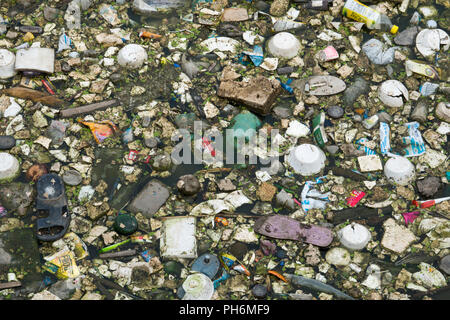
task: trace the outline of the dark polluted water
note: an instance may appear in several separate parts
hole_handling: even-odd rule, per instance
[[[215,299],[255,299],[250,289],[257,284],[269,287],[267,299],[291,299],[297,289],[320,300],[331,298],[305,286],[298,288],[267,272],[291,273],[322,281],[357,299],[423,299],[423,289],[434,299],[449,299],[449,290],[442,289],[449,279],[439,261],[448,254],[448,203],[421,210],[418,218],[400,231],[404,237],[415,236],[400,255],[380,245],[388,232],[383,226],[387,218],[380,215],[333,224],[332,215],[351,206],[346,201],[355,190],[367,193],[357,205],[387,202],[394,208],[389,217],[399,226],[406,226],[403,214],[418,210],[411,201],[449,197],[448,142],[448,40],[450,7],[446,1],[411,1],[403,14],[399,8],[407,1],[369,2],[365,4],[379,6],[399,28],[399,33],[412,25],[411,18],[416,11],[421,12],[420,29],[437,27],[444,34],[434,56],[425,57],[412,45],[399,47],[389,65],[376,65],[349,40],[352,35],[359,47],[374,38],[393,48],[395,35],[363,27],[357,32],[348,24],[352,21],[342,15],[342,3],[336,2],[322,11],[310,8],[318,2],[277,1],[186,1],[185,7],[144,14],[133,9],[133,1],[69,0],[53,1],[3,0],[0,9],[0,49],[16,54],[22,48],[51,48],[55,50],[53,72],[19,70],[13,75],[4,77],[5,67],[0,62],[0,89],[21,88],[21,96],[13,96],[20,110],[16,112],[8,94],[0,92],[0,135],[14,136],[17,145],[1,151],[17,158],[22,169],[12,180],[1,180],[0,206],[8,207],[8,213],[0,219],[0,285],[16,277],[22,283],[21,287],[0,291],[0,300],[25,299],[47,290],[66,299],[76,290],[60,290],[63,269],[43,259],[66,249],[74,253],[81,277],[94,281],[96,290],[80,285],[78,299],[95,291],[95,298],[109,297],[93,276],[111,280],[133,299],[179,299],[177,292],[191,270],[194,259],[163,258],[161,216],[187,217],[196,206],[240,190],[250,202],[235,209],[236,217],[226,210],[227,225],[203,216],[196,219],[197,254],[235,254],[251,275],[234,270],[229,280],[221,283],[215,292]],[[164,156],[171,154],[176,144],[170,133],[187,126],[193,136],[192,120],[201,120],[208,129],[215,128],[222,132],[234,125],[238,114],[248,115],[250,109],[255,115],[238,125],[279,130],[279,160],[286,168],[267,177],[262,173],[267,166],[261,163],[211,165],[207,164],[166,164]],[[42,243],[35,236],[36,216],[35,181],[30,181],[27,171],[34,164],[42,164],[47,171],[62,176],[68,169],[80,172],[81,184],[64,186],[72,222],[68,230],[82,239],[86,247],[75,247],[68,239]],[[387,113],[392,150],[402,150],[411,138],[405,124],[418,121],[413,111],[420,102],[426,103],[426,113],[414,138],[423,138],[427,154],[408,158],[415,168],[415,178],[407,184],[396,186],[388,182],[383,169],[389,157],[382,153],[379,124],[382,112]],[[287,215],[307,225],[312,224],[332,229],[335,240],[327,247],[310,246],[305,242],[264,237],[254,231],[252,226],[260,215]],[[321,96],[290,86],[293,80],[303,80],[316,75],[338,77],[349,87],[361,76],[369,89],[348,105],[344,105],[343,92]],[[339,229],[353,222],[363,224],[371,233],[371,240],[361,251],[346,250],[352,264],[333,264],[327,254],[334,247],[343,247],[337,236]],[[289,166],[286,150],[302,144],[313,144],[325,152],[324,168],[311,175],[302,175]],[[285,31],[299,39],[298,53],[290,59],[277,56],[275,69],[269,67],[276,55],[269,49],[276,19],[305,24]],[[372,154],[380,159],[380,168],[362,173],[367,180],[357,181],[332,175],[335,167],[362,172],[360,158]],[[136,235],[149,235],[149,242],[116,233],[115,219],[119,213],[132,212],[138,223]],[[379,87],[385,80],[399,80],[409,95],[394,94],[390,97],[402,99],[402,107],[393,107],[379,97]],[[113,99],[118,99],[118,106],[65,118],[60,117],[59,110],[75,108]],[[313,202],[328,193],[325,207],[306,211],[300,202],[306,184],[326,175],[324,183],[313,185],[314,193],[307,200]],[[440,80],[418,74],[405,75],[406,60],[419,60],[439,70]],[[129,44],[139,45],[147,55],[138,67],[133,68],[137,53],[124,65],[120,52]],[[195,175],[200,186],[192,195],[184,195],[176,185],[184,175]],[[153,180],[158,180],[167,192],[153,192],[138,211],[134,202]],[[48,129],[53,120],[68,123],[61,145],[53,142],[56,133]],[[125,242],[108,253],[136,250],[131,256],[102,259],[100,249]],[[427,177],[437,177],[438,187],[428,196],[415,183]],[[322,111],[326,119],[321,125],[328,140],[322,145],[316,136],[320,130],[313,122]],[[339,57],[324,63],[318,53],[328,46],[335,48]],[[276,197],[283,189],[295,199],[294,207],[280,204]],[[276,247],[271,255],[263,256],[260,240],[269,240]],[[269,113],[257,108],[261,95],[271,95]],[[329,117],[327,109],[336,105],[345,110],[340,118]],[[379,279],[369,281],[369,265],[380,266]],[[428,82],[439,87],[432,95],[421,94]],[[50,95],[62,103],[49,108],[45,103]],[[80,199],[80,192],[96,190],[90,200]],[[258,64],[257,46],[261,46],[266,64]],[[134,137],[125,141],[122,135],[130,127]],[[80,20],[79,28],[69,28],[71,19]],[[429,18],[423,15],[433,8],[439,13]],[[292,67],[292,73],[282,74],[280,67]],[[376,125],[368,128],[369,117],[376,117]],[[232,84],[232,90],[224,93],[223,83]],[[422,261],[431,266],[420,275]],[[210,49],[207,44],[210,39],[220,39]],[[153,205],[164,199],[164,203],[153,212]],[[234,160],[244,149],[237,147]],[[255,78],[252,90],[244,90]],[[211,152],[209,144],[204,142],[203,149]],[[88,256],[77,256],[86,249]],[[226,46],[235,43],[233,51]],[[308,133],[297,133],[306,127]],[[17,199],[5,199],[17,194]],[[157,257],[148,262],[147,256]]]

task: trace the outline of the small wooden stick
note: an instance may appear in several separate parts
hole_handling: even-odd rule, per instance
[[[0,283],[0,290],[12,288],[19,287],[22,285],[20,281],[10,281],[12,282]]]
[[[82,115],[96,111],[102,110],[119,105],[119,100],[115,99],[112,100],[104,101],[97,103],[82,106],[74,108],[65,109],[61,111],[60,110],[60,114],[61,118],[65,118]]]
[[[100,254],[99,257],[99,258],[104,259],[115,258],[119,257],[123,257],[132,256],[136,254],[136,250],[134,249],[130,249],[126,250],[117,252]]]

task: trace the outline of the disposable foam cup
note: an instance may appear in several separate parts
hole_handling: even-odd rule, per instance
[[[290,33],[286,32],[280,32],[275,35],[269,40],[268,45],[268,49],[270,53],[274,56],[282,58],[291,59],[297,55],[300,48],[300,42],[295,36]]]
[[[356,223],[353,223],[343,228],[338,231],[338,237],[343,246],[351,250],[360,250],[364,248],[371,239],[371,234],[369,230],[364,226]]]
[[[20,168],[20,165],[17,159],[13,156],[8,153],[0,153],[0,179],[9,179],[14,177],[17,173]]]
[[[318,173],[325,167],[325,163],[326,157],[324,153],[321,149],[314,145],[308,144],[303,144],[298,146],[291,150],[288,156],[287,160],[289,164],[294,170],[295,172],[300,174],[304,176],[308,176],[313,175]]]
[[[415,170],[414,165],[406,158],[401,156],[397,156],[389,159],[385,164],[384,169],[384,173],[390,183],[402,186],[405,186],[411,183],[415,178]]]

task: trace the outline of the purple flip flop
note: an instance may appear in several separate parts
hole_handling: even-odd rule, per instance
[[[269,237],[280,239],[296,240],[322,247],[328,246],[333,240],[333,234],[331,230],[324,227],[313,225],[307,225],[288,217],[280,215],[272,215],[274,216],[262,217],[255,222],[254,229],[256,232]]]

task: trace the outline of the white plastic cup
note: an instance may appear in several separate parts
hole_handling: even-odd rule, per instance
[[[320,172],[325,166],[325,161],[326,157],[324,153],[321,149],[314,145],[308,144],[303,144],[298,146],[291,150],[288,156],[287,160],[289,164],[294,170],[295,172],[300,174],[304,176],[308,176],[316,174]]]
[[[269,40],[268,45],[268,49],[270,53],[274,56],[282,58],[291,59],[297,55],[300,48],[300,42],[295,36],[290,33],[286,32],[280,32],[275,35]]]
[[[353,250],[360,250],[364,248],[371,239],[371,234],[369,230],[364,226],[356,223],[353,223],[343,228],[338,231],[338,237],[342,245],[348,249]]]
[[[387,178],[389,182],[396,185],[405,186],[411,183],[415,178],[415,167],[407,158],[399,156],[391,158],[385,163],[384,169],[384,173]]]
[[[185,292],[183,300],[210,300],[214,292],[214,287],[213,283],[209,277],[202,273],[194,273],[196,274],[189,275],[184,282],[182,286]]]
[[[0,79],[7,79],[12,77],[16,75],[15,66],[15,57],[14,53],[13,53],[8,50],[4,49],[0,49]]]
[[[0,181],[2,180],[14,178],[17,174],[20,168],[20,165],[17,159],[13,156],[8,153],[0,153]]]
[[[142,46],[135,44],[128,44],[121,49],[118,54],[118,62],[121,66],[125,67],[134,68],[132,69],[140,68],[146,60],[147,60],[148,56],[145,50]]]

